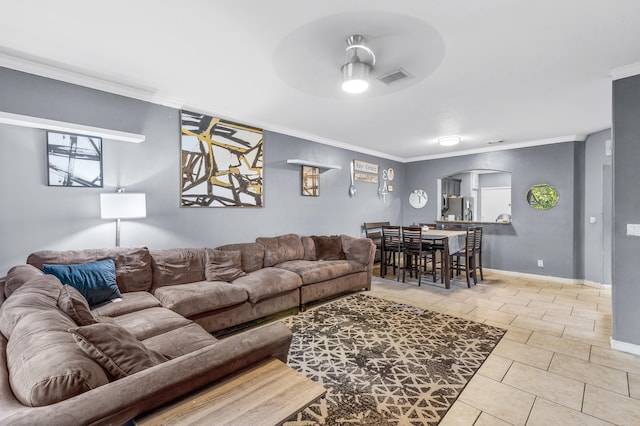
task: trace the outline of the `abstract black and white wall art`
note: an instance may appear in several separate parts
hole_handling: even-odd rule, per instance
[[[181,207],[263,207],[263,131],[257,128],[193,112],[181,111]]]
[[[102,144],[102,138],[96,137],[54,132],[48,131],[47,139],[48,186],[78,187],[103,187]]]

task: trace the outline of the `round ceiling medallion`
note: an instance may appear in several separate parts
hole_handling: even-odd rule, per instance
[[[341,98],[357,96],[376,96],[390,94],[410,87],[420,82],[436,70],[443,60],[445,49],[443,39],[435,29],[425,22],[414,17],[390,12],[372,11],[358,11],[328,16],[309,23],[297,29],[284,38],[276,49],[273,60],[276,73],[286,84],[300,91],[316,96],[334,98]],[[341,69],[345,61],[345,39],[353,34],[361,34],[366,40],[366,44],[375,54],[376,62],[370,74],[368,91],[359,95],[351,95],[342,91],[342,74]],[[400,68],[411,77],[398,80],[388,85],[378,80],[378,77],[397,71]]]

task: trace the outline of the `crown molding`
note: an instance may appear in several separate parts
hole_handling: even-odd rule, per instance
[[[613,69],[611,74],[614,81],[620,79],[633,76],[640,74],[640,61],[635,63],[626,65]]]
[[[480,148],[458,151],[439,154],[428,155],[417,157],[412,159],[408,159],[404,162],[413,162],[437,159],[454,157],[475,154],[524,148],[537,146],[570,142],[583,141],[586,139],[586,135],[568,135],[551,138],[527,141]]]

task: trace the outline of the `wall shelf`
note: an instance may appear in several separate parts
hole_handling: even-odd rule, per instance
[[[288,159],[287,162],[289,164],[300,165],[304,165],[308,166],[317,167],[322,171],[333,170],[340,170],[343,168],[338,165],[334,165],[323,163],[318,162],[299,159]]]
[[[81,135],[100,137],[104,139],[121,141],[135,143],[142,143],[145,139],[145,135],[126,132],[84,125],[47,119],[36,117],[11,113],[0,111],[0,124],[4,124],[41,129]]]

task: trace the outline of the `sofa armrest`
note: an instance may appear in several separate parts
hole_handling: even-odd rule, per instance
[[[277,357],[285,362],[292,336],[291,331],[281,323],[274,323],[263,327],[246,331],[215,343],[209,346],[91,390],[61,402],[43,407],[24,407],[14,398],[9,386],[6,368],[6,340],[0,347],[0,424],[27,425],[45,422],[49,425],[92,424],[121,424],[144,412],[148,411],[228,375],[270,357]]]
[[[376,247],[372,240],[368,238],[357,238],[343,234],[341,237],[343,250],[348,260],[359,262],[366,266],[368,275],[367,280],[367,289],[370,289],[376,250]]]

